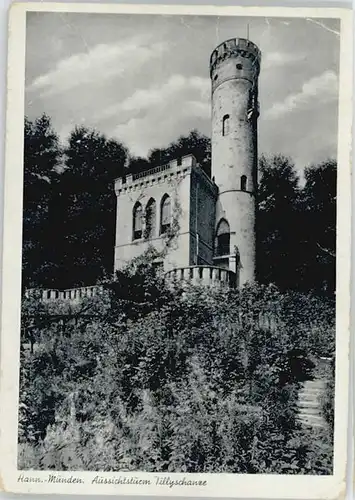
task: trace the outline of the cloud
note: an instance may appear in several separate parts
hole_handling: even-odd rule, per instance
[[[168,48],[165,42],[158,41],[154,43],[150,43],[150,37],[141,37],[137,36],[122,41],[118,44],[99,44],[90,49],[86,52],[77,53],[65,59],[59,60],[54,68],[50,71],[35,78],[26,90],[30,92],[39,91],[42,97],[51,96],[69,91],[75,88],[92,83],[97,85],[98,77],[103,79],[107,82],[111,77],[119,75],[125,75],[129,72],[133,72],[144,64],[149,63],[152,59],[160,57]]]
[[[101,120],[109,118],[123,112],[130,113],[141,113],[157,106],[160,107],[165,106],[175,100],[178,99],[184,107],[186,106],[185,97],[190,93],[196,93],[202,102],[208,101],[210,94],[210,79],[193,76],[189,77],[174,74],[166,82],[154,85],[146,89],[139,89],[120,103],[110,106],[97,114],[97,119]]]
[[[300,53],[291,53],[276,51],[266,53],[265,57],[263,57],[261,62],[263,70],[268,69],[274,69],[278,67],[283,66],[294,64],[301,61],[305,59],[305,55]]]
[[[211,118],[211,107],[209,103],[198,101],[186,101],[185,115],[203,119],[208,120]]]
[[[201,122],[208,122],[210,118],[210,79],[195,76],[187,77],[176,73],[160,85],[156,84],[146,89],[139,89],[120,103],[107,108],[101,112],[100,118],[104,124],[106,120],[119,117],[120,123],[114,126],[113,134],[125,143],[135,155],[146,155],[149,149],[163,146],[176,139],[179,134],[186,134],[193,128],[197,127]]]
[[[336,100],[338,96],[338,78],[334,71],[327,70],[320,75],[312,78],[304,83],[300,92],[288,95],[283,101],[274,103],[272,107],[267,110],[265,114],[265,118],[272,119],[276,119],[296,109],[301,110],[315,102],[318,104]]]

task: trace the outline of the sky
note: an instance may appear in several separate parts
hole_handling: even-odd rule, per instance
[[[64,143],[75,125],[84,125],[97,130],[124,143],[133,155],[145,157],[151,148],[167,146],[170,142],[194,129],[211,136],[209,58],[214,48],[225,40],[234,37],[246,37],[249,26],[249,38],[260,47],[262,57],[259,84],[260,113],[258,151],[267,155],[279,153],[292,157],[300,174],[306,165],[337,157],[337,123],[340,22],[335,19],[236,17],[61,13],[29,12],[27,19],[25,114],[33,120],[44,112],[50,116],[54,127]]]

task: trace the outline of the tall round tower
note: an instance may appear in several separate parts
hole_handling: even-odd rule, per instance
[[[210,56],[210,74],[212,82],[212,174],[219,189],[219,194],[216,209],[215,263],[236,272],[238,285],[255,280],[255,215],[256,205],[255,198],[257,183],[257,119],[259,115],[258,94],[258,79],[260,68],[261,53],[257,46],[248,40],[240,38],[227,40],[216,48]]]

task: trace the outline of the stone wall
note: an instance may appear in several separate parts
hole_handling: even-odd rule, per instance
[[[173,161],[168,165],[156,168],[132,178],[127,176],[124,183],[121,178],[116,180],[115,189],[117,197],[116,232],[115,261],[114,266],[115,270],[122,268],[133,258],[143,254],[151,245],[160,252],[166,248],[166,238],[160,234],[161,202],[164,196],[168,195],[171,200],[173,228],[175,235],[163,261],[164,270],[166,271],[174,267],[184,266],[188,264],[190,250],[189,245],[190,215],[190,182],[191,171],[196,163],[195,157],[191,155],[181,158],[181,162]],[[157,212],[156,216],[155,233],[148,239],[144,236],[138,239],[133,239],[133,208],[137,202],[141,203],[144,212],[148,203],[151,198],[155,199]]]

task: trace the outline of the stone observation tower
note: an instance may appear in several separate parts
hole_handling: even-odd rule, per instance
[[[210,59],[210,75],[212,83],[212,175],[219,189],[219,193],[216,206],[216,236],[217,254],[214,260],[215,265],[226,267],[235,272],[239,285],[255,280],[255,194],[257,183],[257,119],[259,115],[258,92],[258,78],[260,70],[261,53],[257,46],[247,39],[238,38],[228,40],[218,46],[212,53]],[[227,257],[224,246],[229,247],[230,253]]]

